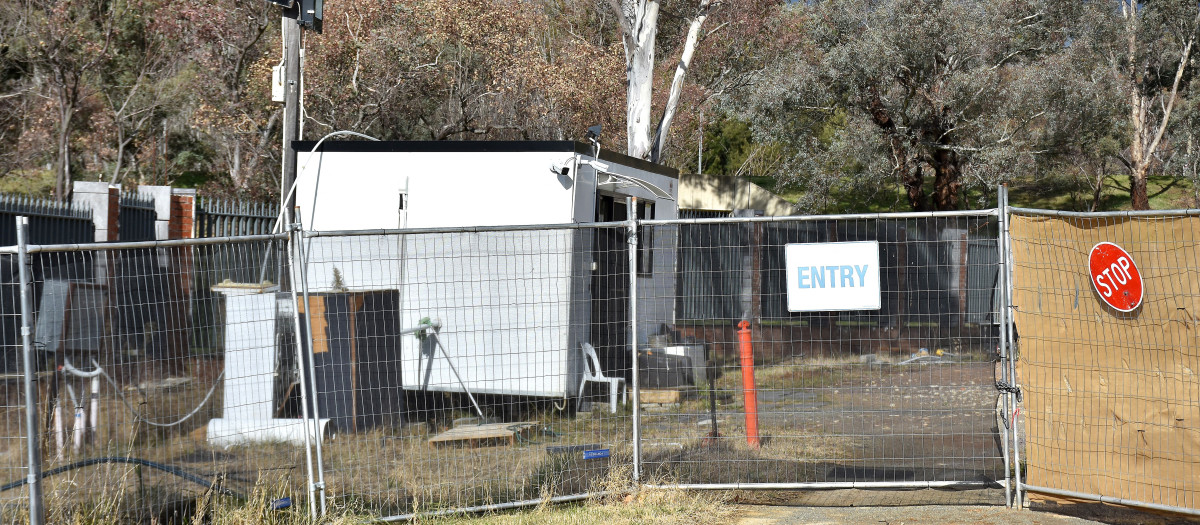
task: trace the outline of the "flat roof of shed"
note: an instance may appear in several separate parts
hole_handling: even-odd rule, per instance
[[[591,155],[595,152],[593,146],[579,141],[390,141],[338,140],[321,143],[321,151],[326,152],[495,152],[499,153],[514,152],[559,152]],[[601,149],[598,159],[665,176],[678,179],[678,173],[676,169],[608,150]],[[295,141],[291,144],[296,152],[312,152],[317,141]]]

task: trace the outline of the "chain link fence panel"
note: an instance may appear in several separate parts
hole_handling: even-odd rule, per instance
[[[281,249],[283,241],[275,236],[253,238],[59,246],[31,246],[28,266],[31,276],[34,345],[38,356],[37,385],[41,460],[47,523],[67,522],[84,515],[134,522],[171,522],[191,517],[220,498],[261,492],[272,497],[304,496],[304,445],[292,437],[263,437],[276,412],[269,387],[279,379],[279,356],[296,350],[289,345],[293,325],[290,313],[279,322],[275,310],[246,312],[235,300],[244,297],[277,297],[270,283],[233,283],[241,274],[256,274],[264,262],[264,253]],[[224,342],[219,349],[196,344],[195,334],[212,329],[221,324]],[[246,426],[235,420],[239,413],[261,414],[268,423]],[[8,455],[3,470],[15,472],[25,459]],[[196,284],[203,283],[221,293],[198,294]],[[196,319],[206,319],[209,326],[196,326]],[[293,420],[295,428],[303,428],[303,420]],[[7,323],[9,296],[4,294]]]
[[[230,495],[315,509],[351,508],[394,518],[451,509],[492,508],[580,498],[641,483],[699,488],[926,489],[889,494],[903,503],[966,502],[955,489],[972,489],[969,502],[1002,502],[1007,427],[1021,427],[1030,490],[1195,514],[1195,427],[1189,418],[1198,408],[1194,364],[1196,216],[1181,213],[1077,215],[1014,209],[1011,228],[1017,373],[1025,404],[999,411],[1002,265],[996,212],[761,219],[711,219],[568,226],[311,233],[295,244],[298,290],[281,292],[275,284],[289,250],[282,236],[74,246],[31,246],[28,258],[36,371],[21,366],[19,262],[10,250],[0,254],[4,394],[0,510],[4,521],[23,521],[28,509],[23,377],[36,377],[39,440],[49,523],[97,514],[129,521],[181,520]],[[795,277],[810,285],[853,287],[854,273],[786,267],[787,252],[837,242],[877,243],[880,293],[878,309],[792,312],[787,299]],[[1088,254],[1101,241],[1125,248],[1145,283],[1143,302],[1127,313],[1106,306],[1087,272]],[[807,504],[856,504],[835,490]]]
[[[625,489],[632,483],[632,417],[627,390],[630,385],[627,228],[623,225],[387,233],[319,232],[308,236],[302,248],[305,327],[311,327],[312,368],[317,394],[316,412],[329,436],[322,445],[323,473],[330,505],[365,509],[375,515],[397,517],[449,509],[485,508],[556,499],[580,498],[611,489]]]
[[[994,211],[939,215],[654,221],[643,224],[639,259],[655,272],[638,275],[638,349],[642,409],[641,428],[644,479],[653,484],[705,488],[976,488],[975,501],[1002,503],[1005,474],[1002,427],[997,417],[999,253],[997,215]],[[844,267],[786,268],[786,250],[861,241],[878,243],[879,306],[868,310],[791,312],[787,296],[808,291],[790,288],[788,272],[799,271],[805,287],[851,288],[863,284]],[[947,493],[932,490],[907,492],[912,503],[953,501]],[[657,276],[674,265],[673,280]]]
[[[1015,323],[1019,355],[1017,375],[1024,393],[1024,411],[1019,418],[1025,443],[1030,491],[1200,515],[1200,383],[1195,376],[1200,367],[1197,338],[1200,309],[1200,219],[1193,213],[1171,212],[1075,214],[1013,208],[1011,221]],[[1115,243],[1132,259],[1102,265],[1095,280],[1090,272],[1092,251],[1102,243]],[[1140,304],[1131,309],[1111,307],[1104,298],[1140,295]]]
[[[26,521],[29,511],[29,491],[20,483],[28,477],[27,432],[25,406],[23,352],[21,333],[21,305],[18,257],[15,253],[0,254],[0,341],[4,350],[0,380],[3,397],[0,401],[0,425],[4,425],[0,437],[0,483],[5,483],[0,488],[0,522],[8,523]]]

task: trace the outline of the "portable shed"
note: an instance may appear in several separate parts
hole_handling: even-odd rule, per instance
[[[437,337],[400,336],[398,380],[404,389],[554,397],[575,396],[584,371],[582,342],[594,345],[608,374],[628,375],[631,359],[628,344],[628,248],[625,228],[553,228],[507,231],[470,231],[469,227],[579,224],[627,220],[627,206],[635,202],[641,218],[677,219],[678,178],[675,170],[573,141],[509,142],[399,142],[339,141],[322,143],[296,142],[299,171],[296,184],[297,217],[306,231],[409,229],[402,235],[312,237],[307,240],[307,286],[312,293],[395,289],[399,294],[397,313],[401,327],[415,327],[425,319],[441,321]],[[644,241],[647,257],[638,259],[639,309],[655,319],[672,319],[675,272],[674,238],[660,236]],[[454,232],[420,232],[424,229],[466,227]],[[639,343],[658,327],[639,328]]]

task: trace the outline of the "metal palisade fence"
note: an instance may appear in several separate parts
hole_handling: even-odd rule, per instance
[[[196,204],[195,215],[195,224],[196,238],[270,234],[276,228],[279,212],[278,205],[246,201],[208,198],[199,198]]]
[[[29,243],[53,243],[86,242],[94,238],[94,229],[91,210],[84,207],[56,202],[48,199],[19,195],[0,194],[0,246],[13,246],[17,244],[16,234],[17,230],[16,223],[17,217],[23,216],[29,218]]]
[[[1056,216],[1006,207],[1003,191],[999,209],[961,212],[755,218],[702,218],[557,225],[355,231],[307,231],[170,241],[72,245],[23,244],[0,250],[0,265],[18,275],[0,294],[6,354],[3,455],[0,507],[4,521],[57,522],[96,512],[130,521],[168,521],[252,503],[312,516],[352,509],[385,519],[583,499],[647,486],[701,489],[803,489],[813,504],[1018,503],[1026,490],[1196,513],[1194,463],[1197,356],[1194,329],[1194,214]],[[1122,245],[1141,271],[1146,293],[1138,310],[1113,313],[1094,303],[1102,298],[1088,278],[1088,249],[1102,241]]]

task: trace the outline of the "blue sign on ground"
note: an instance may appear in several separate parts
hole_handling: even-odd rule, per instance
[[[583,456],[584,460],[591,459],[595,459],[606,458],[610,457],[610,449],[596,449],[594,450],[588,450],[584,451]]]

